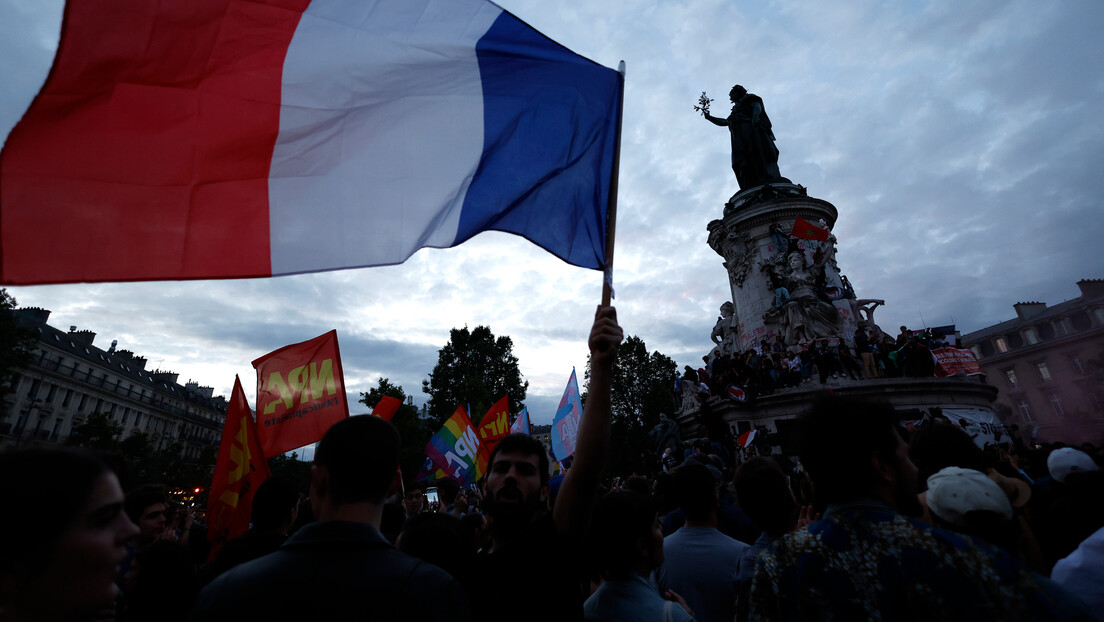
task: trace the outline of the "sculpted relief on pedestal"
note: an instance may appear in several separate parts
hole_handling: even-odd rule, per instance
[[[741,288],[752,265],[754,249],[749,235],[745,232],[738,233],[726,231],[720,221],[714,221],[709,225],[710,232],[708,242],[711,247],[725,259],[724,265],[729,274],[730,282]]]

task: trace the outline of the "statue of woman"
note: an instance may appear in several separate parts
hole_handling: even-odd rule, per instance
[[[711,334],[712,341],[720,347],[722,353],[726,354],[732,354],[736,349],[735,343],[738,330],[738,322],[735,317],[735,311],[732,302],[727,301],[720,306],[721,317],[719,317]]]
[[[838,314],[835,307],[817,295],[816,284],[816,276],[806,268],[804,256],[800,253],[791,253],[786,259],[791,272],[787,279],[788,291],[791,299],[782,306],[782,324],[786,329],[786,344],[800,344],[820,338],[834,336],[838,321]]]
[[[728,126],[731,137],[731,157],[732,167],[741,189],[744,190],[773,181],[784,181],[780,174],[777,164],[779,152],[775,146],[771,123],[765,111],[761,97],[748,93],[741,85],[735,85],[730,92],[730,99],[733,103],[732,111],[727,118],[717,118],[709,114],[707,109],[701,111],[707,120],[719,126]]]
[[[718,319],[711,334],[711,338],[715,344],[721,344],[732,331],[733,327],[732,320],[734,313],[734,305],[727,301],[720,306],[721,315]]]

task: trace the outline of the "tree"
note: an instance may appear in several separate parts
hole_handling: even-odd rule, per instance
[[[393,384],[388,378],[380,377],[376,386],[366,392],[362,392],[360,402],[374,408],[382,397],[389,396],[400,400],[402,404],[391,421],[399,432],[401,440],[400,455],[400,465],[406,478],[410,479],[416,476],[425,459],[425,446],[436,429],[430,430],[424,425],[417,408],[408,403],[407,396],[402,386]]]
[[[13,381],[20,370],[28,366],[32,360],[32,351],[38,340],[38,336],[35,330],[20,325],[13,311],[17,305],[16,299],[8,294],[6,288],[0,288],[0,399],[14,390]]]
[[[657,351],[649,354],[645,342],[637,336],[628,336],[619,348],[613,370],[611,400],[611,430],[613,439],[619,439],[611,447],[610,460],[607,468],[611,473],[626,474],[641,468],[641,453],[646,450],[654,450],[647,437],[648,432],[657,424],[661,413],[673,415],[675,401],[673,384],[677,371],[677,366],[673,359]],[[589,386],[589,360],[584,378]]]
[[[406,404],[407,397],[402,386],[393,384],[388,378],[380,377],[377,381],[377,386],[366,392],[361,392],[361,397],[359,402],[364,404],[370,408],[374,408],[379,401],[385,396],[393,397],[403,402],[403,407],[415,408]]]
[[[300,493],[309,493],[311,474],[311,463],[301,460],[296,452],[292,452],[290,456],[283,454],[268,459],[268,464],[273,477],[279,477],[291,483]]]
[[[509,396],[510,413],[517,413],[523,408],[529,381],[523,381],[518,366],[518,360],[512,353],[512,341],[508,336],[496,337],[487,326],[478,326],[471,331],[467,328],[450,330],[450,342],[440,350],[438,361],[428,379],[423,382],[423,391],[430,395],[429,408],[431,419],[441,425],[452,415],[458,405],[470,406],[473,424],[478,424],[489,408],[505,393]]]
[[[120,478],[123,482],[125,491],[142,484],[155,482],[151,472],[152,462],[149,457],[152,451],[150,439],[147,433],[135,429],[124,439],[119,444],[119,452],[124,460],[125,472],[120,474]]]
[[[74,426],[66,441],[66,445],[81,447],[92,450],[115,453],[120,451],[120,442],[118,438],[122,431],[122,426],[112,421],[106,413],[91,413],[81,425]]]
[[[124,439],[120,439],[124,426],[112,421],[105,413],[93,413],[81,424],[74,427],[65,444],[117,455],[119,459],[117,466],[124,490],[130,490],[144,484],[163,484],[171,489],[178,488],[188,490],[208,487],[211,481],[218,447],[213,445],[204,446],[196,460],[183,459],[183,443],[174,439],[159,451],[153,439],[145,432],[134,430]]]

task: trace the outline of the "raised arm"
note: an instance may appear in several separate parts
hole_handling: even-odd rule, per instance
[[[577,431],[576,447],[571,467],[568,471],[554,506],[553,519],[560,533],[572,537],[581,535],[585,529],[609,450],[610,438],[610,405],[612,368],[624,333],[617,322],[615,308],[598,306],[588,342],[591,355],[588,395]]]
[[[721,118],[715,117],[711,115],[704,111],[703,114],[704,118],[714,124],[720,126],[728,126],[729,124],[727,118]]]

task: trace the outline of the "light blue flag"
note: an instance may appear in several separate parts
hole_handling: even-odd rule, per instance
[[[515,433],[530,434],[530,425],[529,416],[527,411],[527,407],[523,407],[522,409],[511,426],[509,431],[511,434]]]
[[[581,409],[581,400],[574,367],[553,421],[551,437],[552,448],[556,461],[562,461],[574,454],[578,424],[582,414]]]

